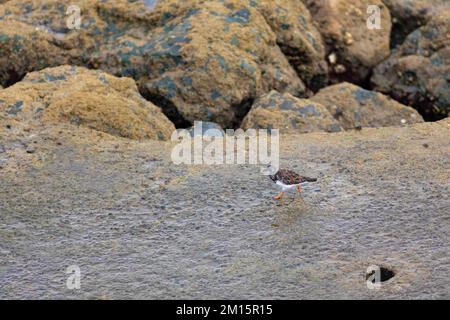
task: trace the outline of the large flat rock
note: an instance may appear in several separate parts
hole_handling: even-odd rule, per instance
[[[35,152],[27,153],[17,137],[0,132],[0,298],[289,298],[378,298],[450,298],[449,220],[450,204],[450,122],[443,121],[398,128],[375,128],[336,133],[313,133],[301,135],[283,135],[281,141],[281,165],[318,178],[318,182],[304,187],[303,197],[287,197],[281,203],[271,199],[276,192],[274,184],[253,165],[177,166],[169,161],[173,143],[156,141],[138,142],[80,128],[75,132],[64,124],[52,130],[47,128],[29,138],[35,147]],[[382,284],[380,290],[368,290],[364,278],[367,267],[373,263],[395,271],[395,276]],[[66,289],[66,267],[77,264],[81,269],[81,290]]]

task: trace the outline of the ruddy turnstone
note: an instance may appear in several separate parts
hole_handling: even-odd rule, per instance
[[[280,169],[273,175],[269,175],[272,181],[273,181],[281,188],[281,192],[274,197],[275,200],[280,200],[283,195],[286,191],[292,190],[290,189],[296,188],[299,193],[301,192],[301,183],[308,182],[314,182],[318,180],[315,178],[311,178],[302,176],[290,170],[286,169]]]

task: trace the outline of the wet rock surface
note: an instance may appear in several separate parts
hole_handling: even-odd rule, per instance
[[[55,0],[0,0],[0,299],[25,298],[137,299],[141,298],[268,299],[346,298],[397,299],[450,299],[449,259],[450,118],[427,124],[422,120],[438,120],[450,114],[449,66],[450,61],[448,0],[397,1],[223,0],[73,0],[70,4]],[[280,166],[319,179],[316,183],[303,185],[303,195],[289,194],[279,202],[272,199],[279,189],[256,165],[175,165],[170,156],[179,141],[168,142],[176,128],[186,128],[186,136],[206,135],[205,141],[221,142],[225,129],[249,128],[280,129]],[[81,268],[81,288],[77,291],[66,288],[68,266]],[[370,290],[365,280],[371,278],[373,265],[381,267],[382,289]],[[381,10],[381,29],[369,29],[369,4]]]
[[[97,70],[89,70],[82,67],[66,66],[61,66],[30,73],[20,82],[0,92],[0,125],[4,127],[9,126],[24,133],[34,131],[41,126],[49,126],[64,122],[86,127],[113,135],[134,139],[156,139],[165,140],[169,138],[175,128],[158,107],[147,101],[139,94],[136,84],[131,78],[118,78]]]
[[[421,115],[413,108],[402,105],[394,100],[380,93],[374,91],[370,91],[349,83],[344,82],[321,89],[311,100],[324,105],[344,129],[351,129],[363,127],[375,127],[398,126],[423,122]]]
[[[330,77],[333,82],[344,81],[351,81],[355,83],[364,83],[370,75],[370,70],[389,55],[389,41],[391,26],[391,17],[388,9],[380,0],[372,1],[365,0],[363,1],[341,0],[335,1],[323,1],[305,0],[306,3],[324,39],[327,49],[328,54],[332,55],[333,59],[329,58],[330,66]],[[374,5],[378,7],[380,11],[380,29],[371,29],[367,28],[369,14],[368,16],[367,12],[369,5]]]
[[[288,93],[282,94],[276,91],[271,92],[257,100],[243,121],[242,128],[246,129],[250,128],[263,129],[280,129],[281,132],[294,131],[302,133],[318,131],[333,132],[337,132],[342,130],[342,128],[325,107],[319,103],[306,99],[301,99],[294,97]]]
[[[170,160],[171,143],[157,141],[137,142],[106,136],[100,139],[81,126],[75,135],[73,129],[63,125],[56,131],[43,130],[38,135],[40,151],[13,158],[15,139],[0,138],[9,162],[0,171],[0,201],[2,208],[0,219],[0,298],[91,298],[96,299],[141,298],[355,298],[400,299],[405,298],[448,299],[450,265],[448,216],[450,179],[449,145],[450,121],[400,128],[367,129],[334,134],[318,133],[283,136],[281,150],[281,165],[318,178],[318,183],[305,185],[302,197],[291,195],[279,203],[271,199],[277,190],[269,178],[260,175],[258,167],[248,165],[210,166],[174,166]],[[383,283],[380,290],[368,290],[365,279],[367,267],[376,264],[394,271],[395,276]],[[82,274],[80,291],[66,289],[66,268],[71,265],[79,265]],[[57,138],[60,144],[49,142]]]
[[[409,35],[404,42],[390,57],[375,68],[371,80],[374,85],[375,90],[389,94],[395,99],[405,104],[415,107],[426,119],[433,120],[445,117],[450,113],[450,86],[449,82],[450,68],[450,26],[449,22],[450,16],[450,11],[444,11],[437,15],[426,25],[416,30]]]

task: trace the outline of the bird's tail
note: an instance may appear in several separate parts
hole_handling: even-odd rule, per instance
[[[308,182],[316,182],[317,180],[317,178],[303,177],[303,181]]]

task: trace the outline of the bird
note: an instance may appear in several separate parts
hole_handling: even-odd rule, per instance
[[[269,175],[270,179],[275,182],[277,186],[281,188],[281,192],[277,194],[274,198],[276,200],[280,200],[286,191],[296,188],[299,194],[301,191],[301,183],[308,182],[313,182],[317,181],[317,178],[312,178],[301,176],[293,171],[288,169],[280,169],[273,175]]]

